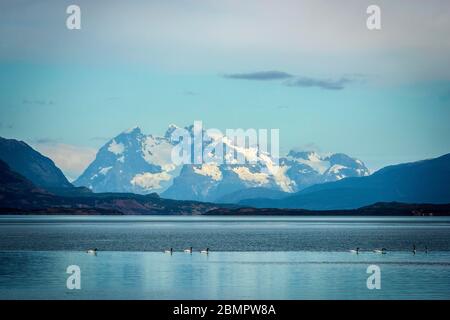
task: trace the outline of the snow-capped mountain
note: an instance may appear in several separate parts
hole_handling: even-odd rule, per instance
[[[85,186],[96,192],[130,192],[144,194],[155,192],[163,192],[171,183],[173,178],[178,174],[177,167],[171,163],[171,152],[173,145],[168,138],[142,134],[140,128],[135,127],[120,134],[105,144],[98,152],[95,159],[78,179],[73,183],[77,186]]]
[[[299,191],[312,185],[327,182],[336,181],[344,178],[366,176],[370,174],[369,171],[361,160],[352,158],[345,154],[339,153],[324,156],[312,151],[290,151],[286,157],[281,159],[280,165],[288,167],[286,174],[296,183],[293,192]]]
[[[95,192],[131,192],[144,194],[154,192],[160,193],[162,197],[183,200],[215,201],[231,193],[252,188],[268,189],[290,193],[298,191],[315,184],[338,180],[348,177],[355,177],[369,175],[369,171],[361,161],[342,154],[322,156],[314,152],[300,152],[292,151],[285,157],[279,158],[279,166],[267,153],[259,152],[257,146],[243,148],[236,145],[227,137],[222,134],[203,132],[203,147],[212,151],[208,153],[209,159],[207,163],[195,165],[187,164],[176,166],[171,159],[171,152],[176,143],[171,140],[171,133],[178,127],[171,125],[163,137],[145,135],[137,127],[122,133],[103,146],[99,151],[94,161],[74,183],[78,186],[87,186]],[[233,152],[224,152],[223,159],[216,152],[218,146]],[[245,163],[236,160],[240,155]],[[192,133],[193,126],[185,128]]]
[[[314,152],[297,152],[291,151],[286,157],[280,158],[279,165],[276,170],[271,158],[264,155],[258,155],[255,150],[254,156],[258,158],[258,163],[254,165],[248,164],[224,164],[220,165],[208,164],[192,166],[183,166],[179,176],[175,178],[173,184],[161,195],[164,197],[178,199],[193,199],[203,201],[217,201],[227,195],[241,190],[253,188],[271,189],[288,193],[296,192],[315,184],[339,180],[348,177],[356,177],[369,175],[369,171],[361,161],[350,157],[344,154],[334,154],[326,156],[321,156]]]

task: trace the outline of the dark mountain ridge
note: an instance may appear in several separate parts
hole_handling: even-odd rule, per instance
[[[93,193],[88,188],[72,186],[52,161],[22,142],[16,140],[0,138],[0,213],[79,214],[180,214],[192,215],[201,214],[265,215],[269,214],[284,215],[447,215],[450,201],[450,153],[438,158],[386,167],[369,176],[354,178],[345,178],[341,180],[312,186],[286,198],[282,192],[272,194],[270,190],[262,188],[249,189],[245,192],[231,194],[224,202],[233,202],[242,197],[250,196],[256,199],[243,201],[238,205],[164,199],[153,193],[145,195],[129,193]],[[273,199],[257,198],[260,193]],[[253,207],[274,207],[271,209],[257,209]]]
[[[317,210],[295,209],[263,208],[252,208],[248,207],[234,208],[220,208],[208,211],[205,215],[247,216],[450,216],[450,204],[411,204],[395,202],[385,203],[385,201],[371,205],[355,209],[341,210]]]
[[[160,198],[157,194],[141,195],[129,193],[99,193],[83,192],[85,189],[73,188],[68,189],[64,195],[58,195],[37,187],[30,181],[18,173],[14,172],[6,163],[0,160],[0,213],[7,214],[15,213],[34,214],[108,214],[131,215],[159,214],[163,215],[180,214],[186,214],[191,215],[202,214],[210,210],[219,208],[221,206],[215,204],[190,201],[179,201]]]
[[[13,139],[7,139],[0,137],[0,160],[3,160],[14,171],[25,177],[38,187],[49,188],[69,188],[74,187],[66,178],[60,169],[56,167],[53,161],[39,153],[24,142]]]
[[[429,203],[439,204],[444,203],[450,203],[450,153],[437,158],[415,162],[389,166],[382,169],[369,176],[354,178],[346,178],[338,181],[315,185],[305,189],[293,195],[280,199],[253,199],[241,201],[241,205],[272,208],[298,208],[314,210],[349,209],[354,209],[380,202]]]

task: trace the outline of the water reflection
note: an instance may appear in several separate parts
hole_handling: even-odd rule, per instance
[[[199,253],[187,254],[176,251],[172,256],[153,252],[99,252],[97,256],[88,255],[83,252],[37,251],[33,252],[0,252],[0,298],[5,299],[161,299],[378,299],[382,298],[409,299],[450,299],[450,254],[446,252],[423,253],[414,255],[403,252],[391,252],[385,256],[368,253],[357,255],[344,252],[213,252],[207,256]],[[368,290],[366,286],[366,269],[369,264],[380,265],[382,273],[382,290]],[[73,263],[81,267],[82,289],[70,291],[65,286],[67,275],[64,270]]]

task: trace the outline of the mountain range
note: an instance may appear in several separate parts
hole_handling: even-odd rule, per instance
[[[347,176],[347,170],[351,172],[365,171],[359,161],[340,154],[320,158],[314,153],[290,153],[280,161],[281,165],[289,166],[286,172],[293,168],[313,169],[323,177],[326,182],[301,181],[304,185],[313,184],[296,192],[289,193],[277,188],[262,186],[246,185],[242,180],[240,186],[245,188],[222,195],[217,203],[183,200],[165,199],[156,193],[138,194],[130,192],[93,192],[92,188],[74,186],[68,182],[58,167],[49,159],[30,147],[25,142],[0,138],[0,212],[103,214],[268,214],[331,214],[386,214],[387,207],[399,214],[442,214],[450,203],[450,153],[437,158],[385,167],[372,174],[354,177],[338,177],[331,175],[337,172]],[[169,171],[166,163],[160,161],[158,165],[141,162],[141,149],[137,152],[124,146],[140,146],[135,142],[149,140],[136,128],[112,140],[99,151],[96,161],[104,160],[102,153],[109,157],[106,161],[117,167],[108,169],[106,173],[117,169],[118,176],[107,176],[113,179],[121,179],[120,171],[128,170],[127,166],[121,166],[129,156],[132,162],[156,173],[181,171],[172,179],[174,183],[166,188],[165,192],[170,191],[178,179],[186,179],[183,170],[191,171],[192,180],[189,186],[196,187],[198,177],[192,173],[206,168],[196,165],[184,165]],[[234,168],[242,168],[242,165],[225,165],[215,167],[221,172],[216,174],[230,175]],[[152,145],[164,149],[170,141],[167,137],[151,138],[159,142]],[[328,168],[319,169],[318,164],[329,161]],[[154,158],[158,157],[154,149],[150,149],[149,156]],[[268,171],[256,172],[254,167],[249,166],[249,172],[255,174]],[[104,151],[109,149],[115,150],[112,157]],[[86,171],[95,169],[95,160]],[[338,162],[341,170],[331,170]],[[303,167],[306,158],[309,162],[308,168]],[[278,177],[271,177],[274,186]],[[228,184],[235,180],[223,178]],[[129,170],[129,177],[135,175]],[[212,178],[208,171],[207,177]],[[96,169],[101,171],[103,167]]]
[[[72,187],[68,188],[62,193],[55,193],[39,187],[22,175],[12,170],[6,162],[0,160],[0,214],[22,213],[29,214],[76,214],[87,215],[91,214],[140,215],[158,214],[163,215],[190,215],[203,214],[208,211],[224,207],[215,204],[186,201],[179,201],[161,198],[156,194],[140,195],[129,193],[93,193],[88,190]]]
[[[89,215],[147,215],[151,214],[174,215],[186,214],[191,215],[234,215],[238,216],[253,215],[314,215],[379,216],[393,215],[404,216],[422,216],[427,215],[446,216],[450,215],[450,204],[413,204],[391,203],[380,203],[352,210],[338,210],[316,211],[301,209],[260,209],[247,207],[219,205],[198,202],[161,199],[157,194],[141,195],[132,194],[79,192],[78,188],[67,188],[64,195],[53,194],[44,189],[37,187],[29,180],[11,169],[4,161],[0,160],[0,214],[66,214]]]
[[[362,161],[341,153],[322,156],[312,151],[290,151],[286,156],[279,158],[279,170],[274,170],[275,160],[266,154],[260,154],[256,148],[241,148],[225,136],[204,132],[203,148],[209,148],[221,144],[224,149],[231,150],[245,159],[247,163],[237,164],[227,159],[222,164],[218,161],[200,165],[185,164],[176,166],[171,159],[171,152],[176,142],[172,140],[171,133],[179,127],[171,124],[163,136],[144,135],[138,127],[123,132],[109,141],[99,149],[95,159],[73,184],[77,186],[85,186],[96,192],[131,192],[141,194],[156,192],[165,198],[183,200],[218,202],[234,202],[249,198],[263,197],[270,191],[281,196],[285,196],[316,184],[338,180],[348,177],[359,177],[369,175],[369,171]],[[191,133],[193,126],[185,128]],[[252,164],[250,159],[257,159]],[[238,197],[231,195],[238,193]]]
[[[315,210],[346,209],[358,208],[378,202],[389,202],[393,201],[409,203],[450,203],[450,153],[437,158],[390,166],[383,168],[369,176],[356,178],[349,178],[333,182],[314,185],[299,192],[281,199],[275,199],[263,198],[243,200],[238,203],[246,206],[272,208],[299,208]]]

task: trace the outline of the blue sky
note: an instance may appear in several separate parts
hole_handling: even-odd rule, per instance
[[[367,31],[365,9],[372,1],[273,1],[154,1],[77,1],[82,11],[82,30],[68,31],[65,26],[67,1],[8,1],[0,3],[0,136],[25,140],[53,158],[70,175],[75,176],[95,154],[95,150],[110,138],[130,127],[139,125],[145,133],[163,134],[169,124],[188,125],[199,119],[209,128],[280,128],[281,153],[293,149],[313,149],[323,152],[343,152],[361,159],[373,170],[389,164],[428,158],[450,152],[450,21],[450,4],[446,1],[378,1],[382,11],[382,31]]]

